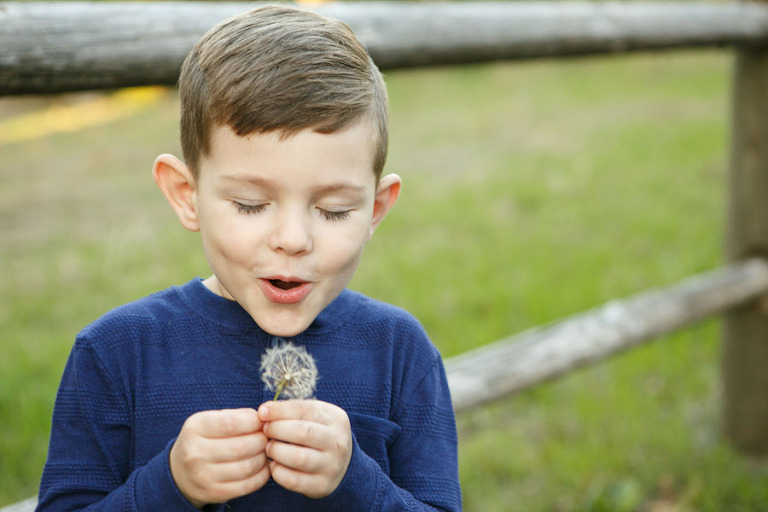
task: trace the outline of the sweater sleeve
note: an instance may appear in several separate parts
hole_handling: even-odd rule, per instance
[[[389,454],[391,471],[389,475],[355,443],[349,468],[341,484],[333,494],[320,501],[316,510],[338,511],[347,510],[378,512],[411,511],[436,511],[455,512],[461,510],[461,496],[458,474],[457,437],[453,410],[442,360],[438,357],[428,372],[401,400],[397,421],[402,429],[390,449]]]
[[[81,337],[76,343],[65,368],[54,408],[48,457],[40,484],[38,511],[45,512],[82,510],[118,512],[156,510],[197,511],[182,495],[173,481],[168,460],[171,443],[144,466],[132,468],[132,422],[127,395],[111,376],[91,345]]]

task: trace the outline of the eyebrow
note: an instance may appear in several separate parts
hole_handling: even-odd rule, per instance
[[[219,176],[223,181],[235,184],[240,184],[247,185],[247,184],[265,187],[275,187],[275,183],[274,180],[251,176],[225,175]]]
[[[336,192],[350,192],[362,194],[368,191],[366,186],[357,184],[345,182],[337,182],[333,183],[323,184],[312,188],[312,192],[318,194],[324,194]],[[244,184],[257,186],[267,188],[277,188],[275,180],[253,176],[222,175],[221,178],[222,180],[236,184]]]

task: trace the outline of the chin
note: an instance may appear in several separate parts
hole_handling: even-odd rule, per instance
[[[295,330],[286,330],[266,328],[261,327],[264,331],[273,336],[276,336],[284,338],[291,338],[297,336],[303,332],[307,328]]]
[[[261,322],[256,319],[256,323],[266,332],[273,336],[288,337],[293,337],[298,335],[305,331],[312,322],[307,323],[305,320],[299,320],[291,322],[276,322],[267,320],[266,322]]]

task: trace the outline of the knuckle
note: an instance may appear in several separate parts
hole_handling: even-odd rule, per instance
[[[338,433],[335,438],[335,443],[337,452],[344,454],[348,453],[351,449],[351,439],[349,435],[345,435],[345,433]]]
[[[339,410],[340,413],[339,418],[339,424],[343,426],[346,430],[350,430],[351,428],[350,421],[348,416],[344,410],[340,409]]]
[[[181,460],[185,467],[192,468],[199,466],[202,460],[202,456],[200,452],[196,447],[185,445],[180,450],[179,456]]]
[[[303,426],[300,431],[301,439],[302,441],[307,442],[312,440],[315,432],[316,426],[315,422],[306,422]]]

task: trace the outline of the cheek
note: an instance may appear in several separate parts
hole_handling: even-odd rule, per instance
[[[234,218],[227,216],[207,217],[201,224],[202,244],[207,257],[211,262],[222,260],[233,262],[244,262],[252,252],[259,234],[256,229],[246,229],[241,225],[242,219]]]
[[[342,230],[342,233],[336,233],[336,236],[328,237],[323,244],[324,249],[319,260],[325,271],[329,273],[335,273],[350,277],[356,268],[362,255],[368,235],[368,227],[358,225],[353,228]]]

